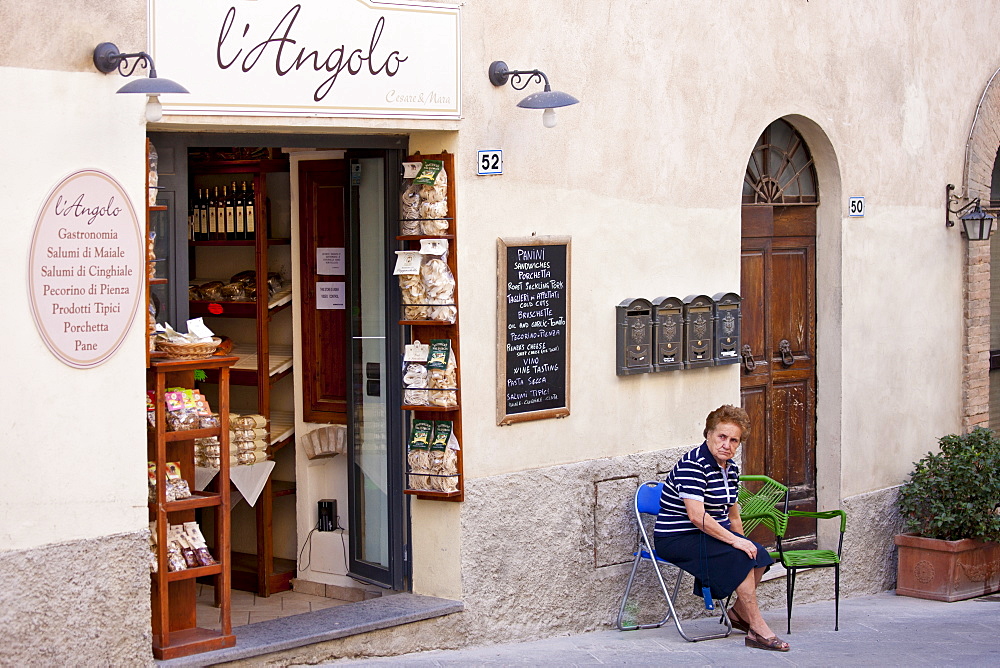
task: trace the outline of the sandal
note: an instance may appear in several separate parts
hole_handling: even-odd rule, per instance
[[[734,609],[727,610],[727,615],[733,628],[749,634],[750,630],[749,624],[739,616]]]
[[[775,636],[769,638],[765,638],[759,634],[751,630],[745,639],[745,645],[748,647],[765,650],[774,651],[786,652],[790,650],[789,644]]]

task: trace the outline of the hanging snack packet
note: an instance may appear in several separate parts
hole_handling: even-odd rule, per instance
[[[414,184],[412,179],[404,179],[402,183],[402,188],[400,198],[400,212],[401,216],[400,229],[400,235],[420,235],[421,231],[420,216],[419,212],[421,200],[420,196],[421,186],[418,184]]]
[[[452,429],[448,439],[448,446],[445,455],[443,468],[443,472],[449,477],[445,478],[445,486],[443,491],[450,492],[459,492],[459,477],[458,458],[459,444],[453,429]]]
[[[457,313],[457,309],[454,303],[454,295],[456,284],[453,273],[447,263],[448,241],[441,239],[423,239],[420,252],[424,257],[420,270],[420,274],[423,287],[425,303],[429,305],[427,316],[430,320],[438,320],[454,324]]]
[[[429,480],[427,475],[430,471],[430,459],[428,450],[433,429],[433,421],[425,420],[414,420],[411,427],[411,435],[408,450],[407,461],[410,473],[409,477],[409,489],[431,489]]]
[[[432,340],[427,365],[429,371],[427,387],[432,389],[429,393],[429,405],[449,408],[458,407],[457,392],[457,359],[451,349],[451,342],[448,338],[443,340]]]
[[[419,217],[421,221],[421,230],[423,235],[437,235],[446,234],[449,228],[448,213],[447,188],[448,177],[442,160],[424,160],[418,174],[412,182],[420,187],[420,194]]]
[[[427,318],[426,297],[420,271],[424,256],[418,251],[395,251],[397,258],[393,273],[398,276],[402,300],[404,307],[404,320],[423,320]]]
[[[404,347],[403,378],[404,389],[403,396],[403,404],[420,406],[429,404],[429,397],[427,389],[428,383],[428,371],[426,364],[429,353],[429,347],[418,340]]]
[[[443,477],[447,475],[444,470],[445,456],[448,441],[452,432],[453,423],[449,421],[435,421],[433,438],[430,443],[429,450],[430,468],[432,475],[429,479],[430,486],[436,490],[445,491],[447,478]]]

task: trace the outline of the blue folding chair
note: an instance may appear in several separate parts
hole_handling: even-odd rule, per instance
[[[674,605],[684,571],[679,567],[672,595],[669,593],[660,568],[660,564],[673,565],[656,555],[644,522],[644,516],[655,518],[659,511],[659,503],[664,483],[651,481],[644,483],[637,489],[633,505],[637,527],[637,548],[630,576],[623,595],[616,623],[617,628],[623,631],[641,629],[659,628],[672,618],[680,635],[689,642],[695,642],[726,637],[732,633],[732,625],[726,613],[726,607],[721,600],[716,603],[722,611],[720,622],[725,624],[726,628],[725,632],[698,636],[689,636],[682,627]],[[642,624],[625,625],[624,620],[628,598],[636,577],[640,563],[649,563],[653,566],[662,592],[668,607],[667,613],[659,622]]]

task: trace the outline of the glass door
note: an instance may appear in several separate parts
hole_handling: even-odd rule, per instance
[[[350,349],[352,389],[349,426],[351,447],[349,451],[350,548],[349,569],[353,577],[392,589],[403,589],[408,578],[405,557],[408,531],[403,490],[402,421],[398,361],[400,346],[400,328],[398,324],[398,289],[394,289],[392,270],[396,209],[391,163],[398,173],[398,156],[389,161],[384,151],[375,156],[360,153],[351,162],[351,214],[349,232]]]

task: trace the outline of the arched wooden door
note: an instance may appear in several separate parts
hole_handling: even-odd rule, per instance
[[[741,284],[743,310],[742,333],[745,354],[741,374],[741,398],[753,424],[751,435],[743,446],[743,472],[766,475],[789,486],[793,510],[816,510],[815,422],[816,410],[816,293],[815,278],[817,183],[811,156],[801,136],[784,120],[772,122],[760,137],[748,163],[743,190]],[[794,520],[789,529],[789,536],[799,548],[815,545],[816,522]]]

